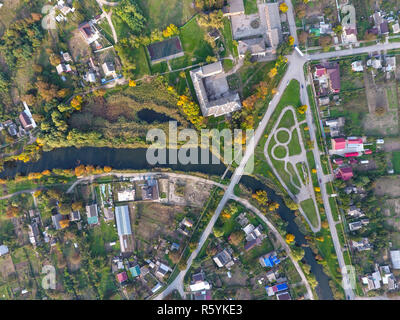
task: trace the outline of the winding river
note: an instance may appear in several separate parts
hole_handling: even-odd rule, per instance
[[[4,171],[0,174],[0,178],[13,177],[18,173],[25,175],[31,172],[39,172],[49,169],[59,168],[60,169],[72,169],[80,164],[98,166],[109,166],[117,170],[132,169],[130,170],[154,169],[154,166],[148,164],[146,160],[146,149],[125,149],[103,148],[86,147],[78,149],[70,146],[70,148],[62,148],[43,153],[39,161],[30,163],[17,162],[7,166]],[[294,220],[295,217],[293,213],[284,203],[281,197],[272,190],[256,179],[250,176],[243,176],[240,182],[252,191],[262,189],[267,191],[269,198],[273,201],[278,202],[280,206],[278,211],[281,217],[288,223],[287,232],[294,235],[299,245],[306,244],[304,236],[300,231]],[[329,285],[329,278],[323,271],[322,266],[318,264],[311,249],[307,247],[304,247],[305,254],[304,261],[311,266],[311,271],[315,276],[319,284],[316,290],[320,299],[327,300],[333,299],[333,295]],[[170,168],[173,170],[185,172],[200,172],[202,173],[221,176],[224,172],[226,168],[224,164],[178,165],[157,165],[158,168]],[[227,178],[231,175],[229,172]]]

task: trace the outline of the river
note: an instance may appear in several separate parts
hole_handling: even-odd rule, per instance
[[[31,172],[41,172],[47,169],[71,169],[81,164],[97,166],[109,166],[117,170],[129,169],[136,170],[148,169],[150,170],[155,168],[146,161],[146,149],[124,149],[102,148],[85,147],[80,149],[71,147],[72,148],[62,148],[43,153],[39,161],[30,163],[25,163],[19,162],[8,165],[0,175],[0,177],[13,177],[18,173],[25,175]],[[276,202],[280,205],[278,212],[283,219],[288,222],[287,231],[295,236],[296,241],[299,245],[306,244],[306,240],[294,220],[294,213],[284,203],[281,197],[272,190],[256,179],[250,176],[243,176],[240,182],[248,188],[254,191],[262,189],[267,191],[269,199]],[[315,276],[319,284],[316,290],[320,299],[327,300],[333,299],[333,295],[329,283],[329,278],[323,271],[322,266],[318,264],[311,249],[304,246],[305,255],[303,261],[311,266],[311,271]],[[158,168],[170,168],[173,170],[185,172],[200,172],[202,173],[221,176],[224,172],[226,168],[224,164],[196,164],[182,165],[179,164],[175,165],[157,165]],[[212,158],[210,154],[210,163]],[[231,173],[226,176],[230,177]]]

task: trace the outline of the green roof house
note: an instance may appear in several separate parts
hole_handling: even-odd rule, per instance
[[[88,224],[90,225],[94,225],[99,223],[98,216],[98,209],[97,204],[92,204],[94,205],[90,205],[86,206],[86,211]]]
[[[134,278],[139,276],[140,274],[140,269],[139,265],[134,266],[136,267],[131,267],[129,270]]]

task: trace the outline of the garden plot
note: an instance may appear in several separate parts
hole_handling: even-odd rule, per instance
[[[397,91],[395,83],[381,84],[375,82],[369,74],[365,79],[366,92],[368,104],[369,114],[366,115],[364,123],[364,128],[367,133],[386,136],[387,135],[395,135],[399,133],[398,106],[398,100]]]

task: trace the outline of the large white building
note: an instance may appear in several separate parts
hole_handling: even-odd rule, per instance
[[[216,117],[224,115],[241,109],[242,105],[241,104],[239,93],[230,91],[222,65],[220,61],[204,66],[189,72],[196,92],[196,94],[203,116],[207,117],[213,115]]]

